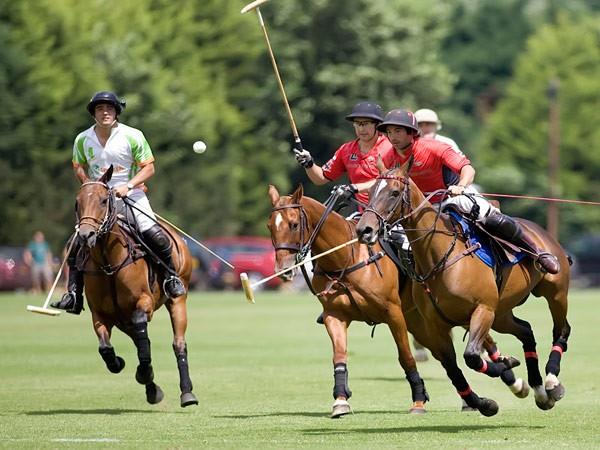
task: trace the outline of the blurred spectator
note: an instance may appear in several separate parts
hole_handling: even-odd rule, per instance
[[[33,236],[33,240],[29,242],[23,255],[25,263],[30,266],[31,270],[32,284],[32,293],[39,293],[50,288],[52,281],[52,254],[43,234],[41,231],[36,231]]]

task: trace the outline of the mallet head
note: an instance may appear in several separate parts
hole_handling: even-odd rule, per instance
[[[265,3],[269,0],[256,0],[248,4],[243,8],[242,7],[241,13],[244,14],[257,8],[264,3]]]
[[[243,272],[240,276],[241,285],[245,294],[247,301],[251,303],[255,303],[252,287],[250,284],[247,273]]]
[[[27,310],[35,313],[53,316],[61,315],[61,311],[42,307],[38,307],[33,305],[27,305]]]

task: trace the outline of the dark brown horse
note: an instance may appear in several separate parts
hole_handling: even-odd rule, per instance
[[[564,394],[564,388],[558,380],[562,353],[566,351],[570,328],[566,316],[567,312],[569,277],[569,260],[563,249],[540,226],[519,218],[519,223],[541,248],[546,248],[558,257],[562,270],[556,275],[541,272],[532,259],[527,257],[517,264],[504,266],[498,278],[489,267],[472,255],[461,233],[457,232],[449,217],[430,204],[408,175],[410,164],[394,169],[381,176],[371,191],[371,201],[357,226],[357,232],[362,243],[374,244],[383,224],[401,223],[411,244],[414,256],[416,277],[420,283],[414,283],[413,295],[419,310],[433,328],[448,331],[455,325],[468,326],[469,338],[464,354],[466,364],[473,369],[493,377],[502,376],[506,368],[505,362],[487,361],[480,356],[484,339],[491,328],[501,333],[512,334],[522,342],[527,366],[529,383],[534,389],[536,404],[542,409],[550,409]],[[539,371],[535,340],[530,324],[514,316],[513,308],[525,302],[530,294],[546,297],[553,320],[553,345],[546,368],[545,384]]]
[[[352,321],[387,324],[397,345],[400,364],[404,370],[411,387],[413,404],[410,412],[424,412],[424,406],[427,396],[408,345],[406,328],[429,349],[431,340],[427,325],[412,302],[410,279],[400,278],[395,264],[387,257],[383,257],[380,248],[376,246],[371,254],[366,246],[355,243],[319,259],[316,265],[312,285],[323,307],[324,323],[333,345],[334,385],[334,403],[331,417],[338,417],[350,411],[348,400],[351,393],[348,387],[347,356],[347,329]],[[295,265],[295,259],[300,249],[312,240],[311,250],[314,255],[349,241],[355,236],[353,223],[332,211],[318,229],[319,223],[326,209],[325,205],[311,198],[303,196],[301,185],[291,196],[281,197],[276,188],[270,185],[269,196],[273,207],[268,225],[276,252],[276,272]],[[452,382],[459,391],[466,391],[468,385],[454,357],[442,361]],[[486,415],[494,415],[498,408],[493,401],[481,398],[472,393],[467,399],[470,406],[476,408]],[[490,338],[485,347],[491,355],[498,353]],[[294,275],[289,273],[286,277],[290,278]],[[508,384],[514,384],[514,378]]]
[[[110,341],[111,331],[115,326],[128,335],[136,345],[139,362],[135,377],[139,383],[145,385],[147,401],[152,404],[160,403],[164,392],[153,382],[154,376],[151,361],[151,349],[147,329],[148,322],[152,319],[154,311],[164,304],[169,312],[174,335],[173,347],[179,371],[182,407],[199,403],[192,392],[192,384],[189,374],[185,333],[187,326],[186,295],[169,300],[161,289],[162,283],[160,271],[150,268],[145,258],[136,256],[132,239],[124,231],[118,220],[114,193],[107,184],[112,175],[112,166],[99,180],[82,184],[77,196],[78,238],[87,248],[88,256],[84,267],[85,293],[92,316],[93,326],[99,340],[99,352],[107,367],[113,373],[119,373],[125,365],[124,359],[116,355]],[[191,271],[191,257],[186,244],[172,229],[164,226],[173,243],[173,260],[180,276],[187,288]]]

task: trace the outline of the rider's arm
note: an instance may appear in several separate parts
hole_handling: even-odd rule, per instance
[[[354,184],[358,190],[358,192],[366,192],[375,184],[377,180],[373,179],[368,181],[360,183],[354,183]]]
[[[131,179],[129,183],[135,186],[141,185],[151,178],[155,172],[154,162],[150,162],[142,166],[141,170]]]
[[[74,165],[73,168],[75,176],[81,184],[85,183],[90,181],[86,171],[86,167],[82,165]]]
[[[322,185],[327,183],[331,181],[324,176],[322,168],[315,164],[309,168],[305,169],[307,175],[312,182],[317,185]]]
[[[458,184],[458,185],[466,187],[470,185],[474,182],[474,179],[476,172],[472,165],[465,165],[461,170],[459,175],[460,177]]]

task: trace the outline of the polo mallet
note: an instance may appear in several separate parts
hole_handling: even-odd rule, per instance
[[[154,213],[155,216],[175,229],[175,230],[184,235],[195,243],[202,248],[217,258],[229,267],[229,268],[234,269],[235,267],[230,263],[207,247],[187,233],[163,217],[156,213]]]
[[[54,316],[60,315],[62,311],[48,308],[48,304],[61,276],[64,266],[68,258],[76,238],[75,234],[70,238],[70,242],[67,251],[59,269],[53,284],[46,298],[44,305],[40,307],[32,305],[27,305],[27,310],[31,312],[47,315]]]
[[[295,148],[298,150],[302,150],[302,144],[293,116],[279,71],[278,67],[270,42],[265,25],[264,21],[261,14],[259,6],[268,1],[269,0],[256,0],[243,7],[240,13],[244,14],[255,9],[267,46],[270,58],[275,74],[280,92],[283,98],[284,104],[293,133],[295,144]]]
[[[251,303],[255,303],[255,298],[253,293],[253,289],[262,284],[267,282],[280,275],[296,268],[334,252],[340,249],[357,242],[359,238],[354,238],[354,239],[339,245],[319,254],[306,259],[296,264],[271,275],[254,283],[250,284],[247,274],[245,272],[240,274],[240,281],[247,300]]]

